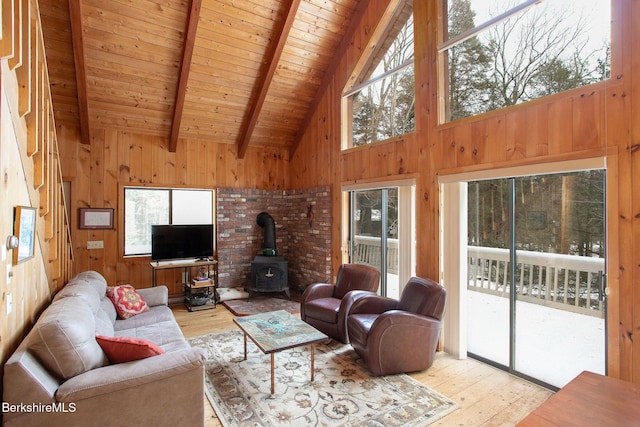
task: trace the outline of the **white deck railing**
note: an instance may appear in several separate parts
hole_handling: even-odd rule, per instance
[[[603,317],[602,286],[602,274],[604,270],[604,259],[588,257],[518,250],[517,254],[516,277],[518,300],[535,303],[599,317]],[[468,289],[505,297],[509,295],[510,288],[507,282],[509,261],[509,250],[497,248],[468,246],[468,266],[469,284]]]
[[[353,263],[364,264],[380,268],[381,263],[381,237],[355,236],[354,259]],[[387,273],[398,275],[398,239],[387,238]]]
[[[604,270],[604,259],[598,258],[518,250],[517,255],[516,277],[518,298],[520,300],[598,317],[603,317],[602,288],[602,274]],[[468,289],[508,298],[509,293],[508,276],[509,251],[505,249],[486,247],[468,246],[468,266],[469,284]],[[355,236],[354,262],[379,267],[381,263],[381,246],[379,237]],[[398,275],[398,239],[387,239],[387,266],[389,274]]]

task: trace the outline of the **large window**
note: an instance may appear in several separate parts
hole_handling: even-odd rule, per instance
[[[214,212],[214,191],[205,189],[181,189],[138,187],[124,187],[125,218],[124,223],[124,256],[141,255],[151,255],[151,225],[158,224],[213,224]]]
[[[357,147],[415,131],[414,33],[412,0],[395,0],[390,3],[391,14],[389,19],[381,23],[372,38],[372,42],[375,46],[365,50],[372,53],[370,57],[362,58],[343,95],[343,106],[345,130],[343,140],[343,148]]]
[[[526,0],[443,0],[446,15],[443,42],[437,47],[442,54],[445,87],[440,89],[446,91],[443,120],[450,121],[513,105],[607,79],[610,73],[610,2],[605,0]]]

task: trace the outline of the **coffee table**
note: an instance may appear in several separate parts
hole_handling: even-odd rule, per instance
[[[247,360],[247,337],[251,339],[264,354],[271,354],[271,395],[275,390],[274,371],[274,354],[280,351],[305,345],[311,345],[310,359],[311,371],[311,377],[310,381],[314,381],[314,352],[316,343],[326,340],[329,337],[298,318],[283,310],[235,318],[233,320],[244,333],[244,360]]]

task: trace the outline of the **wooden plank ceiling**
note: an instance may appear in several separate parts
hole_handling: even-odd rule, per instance
[[[56,124],[81,128],[82,141],[89,144],[93,128],[108,128],[167,137],[167,149],[175,151],[181,139],[196,139],[237,145],[238,157],[243,157],[248,146],[276,146],[294,151],[308,123],[317,95],[322,92],[335,63],[334,57],[346,48],[344,41],[366,7],[366,0],[39,0]]]

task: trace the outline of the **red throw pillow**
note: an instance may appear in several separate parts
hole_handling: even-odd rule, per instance
[[[122,363],[142,359],[153,356],[163,354],[164,350],[154,343],[142,339],[123,337],[110,337],[97,335],[96,340],[106,355],[110,362],[115,363]]]
[[[133,286],[128,284],[107,288],[107,295],[114,305],[115,308],[118,315],[121,319],[127,319],[138,314],[148,311],[149,307],[141,295],[137,292]]]

